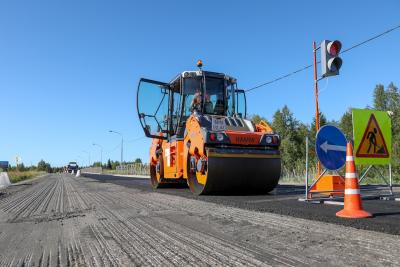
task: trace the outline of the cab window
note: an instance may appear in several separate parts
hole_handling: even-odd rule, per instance
[[[183,84],[184,82],[183,99],[183,116],[185,117],[189,117],[193,111],[193,102],[197,102],[198,101],[194,99],[196,95],[197,96],[201,96],[201,92],[202,88],[201,84],[202,82],[202,77],[196,77],[192,78],[185,78]],[[201,107],[201,100],[200,98],[200,103],[198,103],[198,107]]]
[[[226,115],[226,108],[225,101],[226,97],[225,92],[226,92],[225,87],[225,80],[221,78],[211,78],[207,77],[206,80],[206,85],[204,103],[204,108],[203,110],[204,114],[221,115]]]

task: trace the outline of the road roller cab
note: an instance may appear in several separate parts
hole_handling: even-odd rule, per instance
[[[244,90],[238,90],[236,79],[222,73],[203,71],[198,63],[199,70],[193,71],[185,71],[176,76],[171,82],[167,83],[142,78],[139,83],[137,94],[137,109],[140,121],[146,136],[153,139],[150,151],[150,172],[152,187],[158,188],[168,184],[181,183],[187,183],[194,194],[210,194],[215,193],[222,194],[256,192],[264,193],[273,190],[278,182],[281,170],[281,162],[279,150],[280,138],[265,121],[256,125],[246,118],[246,99]]]

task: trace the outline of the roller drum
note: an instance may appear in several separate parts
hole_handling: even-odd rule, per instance
[[[279,181],[281,172],[281,161],[279,151],[273,151],[256,153],[258,152],[237,154],[224,152],[220,153],[210,153],[207,162],[206,180],[204,186],[197,178],[196,173],[191,172],[189,179],[189,186],[194,193],[199,194],[217,194],[221,195],[232,194],[264,194],[273,190],[277,185]]]

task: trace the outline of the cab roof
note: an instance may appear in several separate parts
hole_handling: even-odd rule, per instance
[[[183,72],[178,74],[175,78],[170,81],[170,85],[171,84],[177,81],[179,78],[184,77],[192,77],[201,76],[204,72],[205,76],[219,78],[223,78],[227,80],[229,80],[233,82],[237,82],[235,78],[230,76],[223,73],[213,72],[209,71],[197,70],[195,71],[183,71]]]

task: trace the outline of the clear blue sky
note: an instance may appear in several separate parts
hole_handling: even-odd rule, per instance
[[[0,2],[0,100],[1,127],[0,138],[0,160],[8,160],[15,164],[15,156],[19,154],[26,165],[35,164],[42,158],[54,165],[63,165],[74,158],[82,163],[88,157],[82,150],[91,151],[92,160],[99,160],[99,148],[92,146],[93,141],[104,146],[104,158],[119,159],[119,136],[108,133],[109,129],[123,132],[126,140],[125,159],[143,158],[147,162],[150,140],[131,141],[143,135],[137,119],[135,92],[140,76],[167,82],[181,71],[195,69],[195,61],[201,57],[207,70],[224,72],[237,78],[240,87],[248,88],[296,69],[312,62],[312,40],[339,39],[346,48],[400,23],[400,1],[174,1],[15,1]],[[340,75],[321,82],[320,107],[329,119],[337,119],[350,107],[364,107],[371,104],[373,87],[378,83],[400,85],[400,32],[399,30],[343,55],[343,65]],[[314,111],[312,69],[257,90],[248,95],[248,111],[270,118],[276,110],[286,104],[293,112],[296,118],[307,123],[311,122]]]

